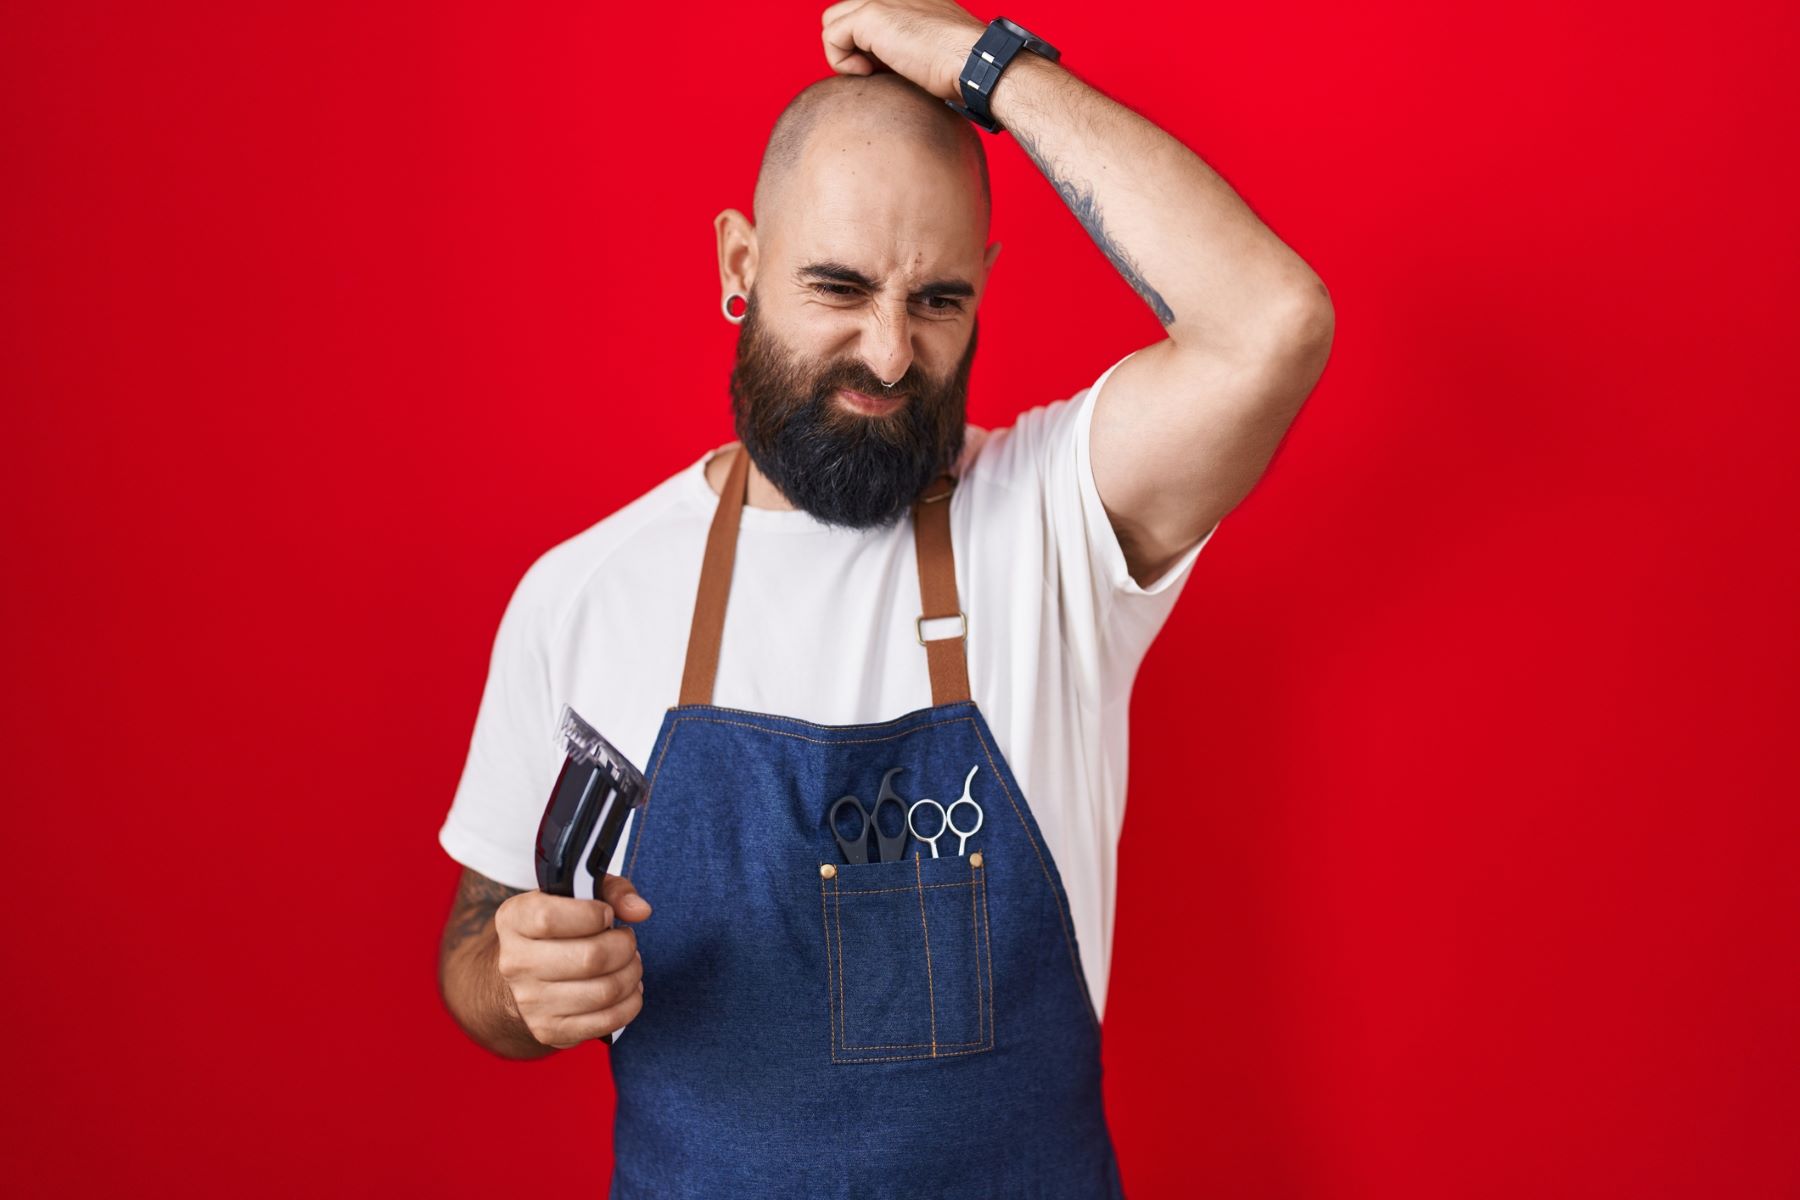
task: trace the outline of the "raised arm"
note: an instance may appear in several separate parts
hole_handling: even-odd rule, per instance
[[[991,112],[1044,174],[1108,260],[1150,308],[1169,335],[1118,365],[1097,398],[1090,441],[1095,482],[1137,583],[1146,587],[1244,498],[1261,474],[1325,367],[1333,334],[1333,311],[1325,285],[1200,157],[1166,132],[1039,55],[1021,52],[1008,67],[991,95]]]
[[[1333,308],[1320,278],[1258,219],[1219,176],[1177,139],[1043,57],[1023,50],[1009,63],[989,98],[990,112],[1045,175],[1099,248],[1162,324],[1168,337],[1132,354],[1108,379],[1096,403],[1090,445],[1095,482],[1138,584],[1149,585],[1250,492],[1324,368],[1333,334]],[[823,11],[826,58],[839,73],[866,74],[886,66],[943,99],[963,101],[960,70],[985,25],[952,0],[841,0]],[[1056,43],[1054,30],[1034,29]],[[1033,28],[1028,14],[1010,14]]]

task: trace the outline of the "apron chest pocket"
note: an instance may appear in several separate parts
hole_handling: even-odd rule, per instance
[[[918,852],[898,862],[861,864],[826,863],[820,869],[832,1060],[838,1064],[956,1056],[992,1050],[994,1042],[991,953],[983,856],[972,848],[968,856],[927,857]]]

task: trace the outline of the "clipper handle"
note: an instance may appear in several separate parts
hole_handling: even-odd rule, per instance
[[[587,864],[594,881],[595,899],[599,899],[599,891],[607,867],[617,847],[630,806],[621,795],[609,772],[598,764],[582,760],[577,754],[566,757],[539,827],[536,851],[536,868],[540,890],[548,894],[572,897],[581,851],[598,823],[600,830]],[[613,1033],[596,1038],[610,1046],[615,1039]]]
[[[565,758],[539,826],[536,843],[535,864],[539,888],[547,894],[572,897],[579,855],[592,833],[600,813],[600,801],[612,788],[610,779],[601,767],[571,755]]]
[[[581,852],[599,826],[588,861],[597,900],[607,868],[618,846],[630,809],[644,802],[649,787],[641,771],[568,704],[564,704],[557,729],[566,755],[538,829],[536,845],[536,871],[540,890],[551,895],[572,896]],[[599,1039],[610,1045],[616,1040],[616,1031]]]

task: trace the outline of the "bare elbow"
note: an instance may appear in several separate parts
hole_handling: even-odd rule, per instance
[[[1324,283],[1313,276],[1312,282],[1295,289],[1289,300],[1270,323],[1271,345],[1270,357],[1290,386],[1280,389],[1302,401],[1322,374],[1330,354],[1335,332],[1335,311]]]
[[[1290,289],[1285,302],[1278,307],[1277,314],[1270,322],[1270,329],[1277,343],[1287,353],[1327,355],[1335,330],[1335,310],[1328,290],[1322,280],[1310,273],[1306,281]]]

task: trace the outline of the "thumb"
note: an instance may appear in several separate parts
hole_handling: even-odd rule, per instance
[[[608,873],[603,879],[601,889],[601,899],[611,905],[614,912],[620,920],[631,922],[642,921],[651,914],[651,906],[637,891],[629,879]]]

